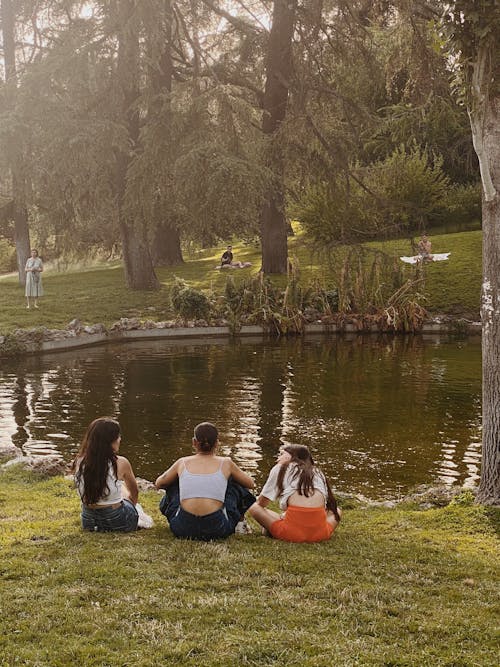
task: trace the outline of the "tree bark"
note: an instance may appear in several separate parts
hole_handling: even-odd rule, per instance
[[[152,251],[152,257],[155,266],[173,266],[183,263],[183,259],[179,232],[177,228],[166,222],[158,224],[155,230]]]
[[[14,240],[16,249],[19,283],[24,286],[26,282],[25,266],[30,253],[30,244],[28,216],[25,194],[25,181],[22,164],[23,156],[18,152],[10,158],[10,164],[12,188],[12,206],[14,226]],[[13,96],[17,87],[17,78],[15,46],[15,18],[12,0],[0,0],[0,17],[1,21],[6,84],[10,84]]]
[[[139,96],[138,80],[139,76],[139,45],[137,31],[132,22],[135,6],[134,0],[120,0],[115,4],[118,20],[118,51],[117,74],[123,97],[122,112],[123,122],[127,130],[130,144],[129,150],[117,151],[117,197],[119,224],[123,253],[126,284],[130,289],[147,290],[159,289],[159,282],[153,268],[146,225],[142,219],[133,219],[126,206],[127,182],[127,172],[139,142],[139,112],[136,104]]]
[[[480,140],[474,144],[482,147],[479,156],[483,185],[483,277],[481,307],[482,325],[483,388],[482,393],[482,460],[481,477],[476,501],[490,505],[500,505],[500,96],[486,102],[482,113],[470,114],[473,131]]]
[[[172,91],[173,74],[174,70],[171,51],[172,47],[173,22],[172,0],[163,0],[163,18],[164,43],[157,63],[151,69],[151,83],[154,99],[151,110],[153,114],[164,113],[168,115],[167,120],[170,135],[171,121],[170,98],[166,109],[163,103],[157,104],[157,96],[166,93],[170,95]],[[183,263],[180,234],[177,226],[172,220],[162,219],[162,201],[167,195],[165,183],[159,183],[160,197],[159,205],[152,210],[158,209],[158,215],[154,216],[156,224],[151,251],[154,266],[172,266]],[[173,141],[172,135],[168,140]]]
[[[282,274],[287,272],[287,226],[284,208],[285,201],[284,192],[284,162],[283,151],[276,136],[279,129],[286,116],[289,88],[292,71],[292,48],[297,0],[275,0],[273,10],[272,25],[269,38],[266,66],[266,80],[264,96],[262,130],[269,137],[268,164],[274,175],[274,182],[270,185],[262,208],[261,215],[262,269],[265,273],[278,273]]]

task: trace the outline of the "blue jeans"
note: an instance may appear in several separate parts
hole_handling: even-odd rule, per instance
[[[215,512],[202,516],[194,515],[184,510],[180,505],[178,479],[166,489],[165,494],[160,503],[160,510],[166,517],[173,533],[176,537],[203,541],[209,541],[214,539],[225,538],[233,534],[236,526],[247,510],[256,500],[252,493],[242,486],[229,478],[223,507]]]
[[[82,504],[81,520],[83,529],[91,531],[102,532],[116,531],[125,532],[129,532],[137,530],[138,518],[138,513],[134,505],[131,501],[124,499],[118,508],[111,508],[91,509]]]

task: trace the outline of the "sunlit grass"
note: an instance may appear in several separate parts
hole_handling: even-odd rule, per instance
[[[7,333],[17,327],[25,328],[44,326],[51,328],[64,328],[74,317],[88,324],[100,322],[109,325],[121,317],[137,317],[156,320],[173,318],[168,291],[177,275],[196,288],[222,293],[229,274],[238,282],[258,273],[260,268],[260,248],[256,245],[247,244],[234,240],[233,245],[236,260],[253,262],[249,269],[217,270],[223,248],[209,248],[189,255],[184,263],[173,268],[158,268],[157,273],[162,288],[155,292],[138,292],[125,288],[123,268],[114,262],[110,266],[58,273],[48,267],[43,277],[45,292],[39,311],[26,310],[22,289],[14,276],[0,278],[0,332]],[[481,278],[481,231],[473,231],[432,237],[433,249],[437,252],[451,252],[450,261],[426,265],[425,291],[427,299],[425,305],[430,312],[478,318]],[[331,288],[336,285],[341,265],[348,248],[340,247],[329,261],[325,253],[316,253],[298,229],[297,235],[289,239],[289,253],[291,260],[299,269],[301,281],[305,284],[317,280],[323,287]],[[368,247],[382,249],[393,258],[412,253],[407,240],[372,243]],[[405,265],[404,270],[408,278],[413,274],[413,267]],[[275,277],[278,284],[285,284],[285,277]]]
[[[379,508],[345,510],[343,524],[330,542],[317,545],[295,545],[276,542],[257,534],[233,537],[223,542],[204,544],[174,540],[157,508],[158,494],[143,494],[141,501],[157,522],[153,530],[124,535],[82,533],[79,526],[79,504],[70,482],[61,478],[39,481],[28,473],[13,470],[1,474],[0,509],[0,584],[0,652],[2,665],[154,666],[159,664],[213,667],[241,665],[310,666],[492,666],[498,664],[494,614],[498,613],[498,511],[474,506],[459,506],[423,511]]]

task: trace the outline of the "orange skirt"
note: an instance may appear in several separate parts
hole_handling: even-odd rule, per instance
[[[277,539],[290,542],[317,542],[328,540],[331,536],[333,532],[333,528],[326,520],[327,515],[326,511],[323,507],[317,508],[310,508],[294,506],[288,506],[284,517],[272,523],[269,529],[270,534]]]

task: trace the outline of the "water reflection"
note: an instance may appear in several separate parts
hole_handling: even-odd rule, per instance
[[[397,494],[418,483],[444,482],[474,485],[478,480],[480,456],[480,417],[481,353],[479,340],[460,342],[414,337],[347,337],[323,338],[261,343],[253,340],[204,342],[144,343],[90,349],[5,363],[0,370],[0,435],[32,454],[57,453],[69,460],[77,449],[85,427],[96,416],[107,414],[118,417],[123,429],[123,452],[129,456],[138,475],[153,478],[179,456],[188,453],[194,424],[209,418],[219,425],[224,450],[261,483],[272,464],[281,442],[308,444],[339,490],[377,497]]]

